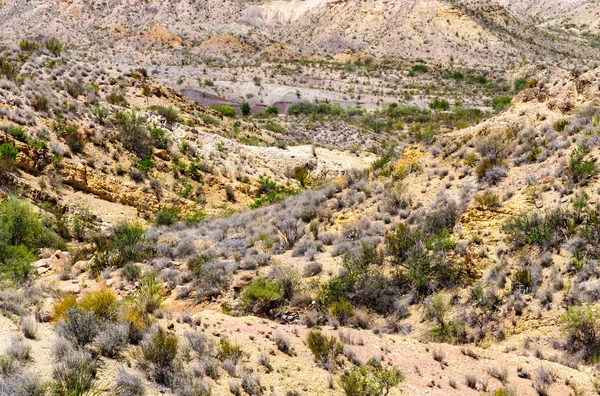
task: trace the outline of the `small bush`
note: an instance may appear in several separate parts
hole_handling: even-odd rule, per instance
[[[18,153],[18,149],[14,146],[8,143],[3,143],[5,144],[0,145],[0,159],[14,161],[16,160]]]
[[[22,331],[26,338],[30,339],[34,339],[36,338],[37,330],[37,324],[36,320],[34,316],[25,316],[21,318],[21,324],[20,326]]]
[[[102,356],[113,358],[117,358],[128,343],[129,335],[129,325],[125,323],[117,324],[113,324],[111,323],[98,333],[96,340],[96,344]]]
[[[9,344],[5,351],[7,355],[19,361],[26,361],[30,359],[31,346],[22,339],[17,337],[12,337]]]
[[[349,301],[345,300],[341,300],[332,304],[330,310],[331,315],[336,318],[341,325],[346,325],[350,318],[354,317],[354,311],[352,305]]]
[[[157,226],[170,226],[174,224],[179,221],[180,215],[180,211],[176,208],[170,208],[168,209],[160,210],[155,213],[154,224]]]
[[[506,383],[508,379],[508,371],[506,367],[501,368],[497,367],[489,367],[488,370],[488,374],[492,377],[497,379],[503,383],[501,384],[506,384]]]
[[[483,194],[475,196],[475,200],[480,207],[483,208],[496,208],[500,206],[500,200],[499,195],[487,192]]]
[[[235,109],[231,106],[227,105],[221,105],[217,106],[213,106],[213,110],[214,109],[221,113],[223,116],[228,117],[235,117],[236,113]]]
[[[151,138],[149,134],[146,119],[133,110],[129,112],[124,111],[117,113],[116,118],[117,123],[119,126],[120,137],[123,144],[126,148],[136,154],[140,158],[144,158],[151,155]]]
[[[598,361],[600,357],[600,352],[598,348],[599,339],[596,331],[598,322],[600,318],[600,313],[597,308],[591,305],[585,305],[580,307],[569,307],[565,313],[561,316],[561,322],[563,331],[567,336],[567,340],[566,344],[572,352],[578,352],[583,354],[584,358],[588,359],[592,358],[594,362]]]
[[[291,356],[293,355],[293,350],[290,345],[289,340],[285,335],[281,333],[277,333],[274,338],[275,345],[277,346],[278,350],[279,350],[284,353]]]
[[[206,355],[210,352],[211,346],[207,337],[203,333],[195,331],[187,331],[183,334],[186,338],[191,349],[197,353],[198,357],[202,357]]]
[[[129,281],[134,281],[139,279],[141,275],[141,268],[135,264],[131,263],[127,263],[122,269],[121,273],[122,277]]]
[[[260,383],[260,379],[257,373],[245,373],[242,378],[242,385],[241,383],[243,389],[248,395],[253,396],[263,395],[264,390]]]
[[[58,39],[54,38],[49,38],[44,41],[44,47],[52,54],[57,57],[58,56],[62,53],[63,49],[63,45]]]
[[[355,368],[351,371],[347,371],[342,375],[338,381],[339,385],[344,391],[347,396],[366,396],[385,395],[389,394],[390,390],[406,379],[395,366],[390,369],[383,367],[381,363],[374,359],[370,359],[364,367],[359,367]]]
[[[98,329],[94,319],[94,312],[87,312],[78,307],[68,308],[66,312],[64,320],[58,325],[58,333],[64,337],[71,340],[81,346],[85,346],[93,341],[97,335]]]
[[[251,107],[249,103],[247,102],[243,102],[241,105],[240,110],[241,108],[242,115],[247,116],[249,116],[251,113]]]
[[[78,305],[81,309],[93,313],[96,320],[99,321],[111,320],[115,319],[117,311],[117,302],[116,297],[112,291],[108,289],[101,289],[101,290],[85,294]]]
[[[122,396],[145,396],[145,390],[141,379],[135,374],[120,367],[116,373],[115,384],[115,394]]]
[[[472,389],[477,389],[477,377],[474,375],[469,373],[465,375],[465,382],[468,387]]]
[[[84,395],[92,388],[97,370],[96,363],[88,352],[83,350],[75,350],[70,350],[56,362],[53,371],[54,382],[52,386],[54,394],[63,396],[78,395]]]
[[[268,313],[273,308],[280,304],[283,300],[284,295],[280,285],[264,277],[257,277],[253,279],[252,283],[243,289],[240,295],[240,299],[245,309],[250,310],[256,313]]]
[[[173,107],[157,106],[151,106],[150,109],[151,110],[155,112],[164,118],[167,122],[168,123],[172,123],[179,122],[180,120],[178,111],[172,108]]]
[[[310,277],[315,276],[321,273],[323,269],[323,268],[322,264],[316,262],[312,262],[305,265],[303,271],[303,275],[306,277]]]
[[[70,293],[65,295],[56,301],[53,306],[54,320],[59,320],[65,317],[66,313],[69,309],[77,306],[76,296]]]
[[[28,203],[15,197],[10,196],[0,203],[0,279],[8,279],[18,282],[25,280],[29,275],[32,269],[31,263],[36,260],[34,251],[39,248],[44,247],[65,248],[64,244],[59,236],[46,227],[41,221]]]
[[[449,102],[445,99],[441,99],[437,98],[434,101],[429,103],[429,107],[434,110],[441,110],[445,111],[449,110],[450,106]]]
[[[337,356],[343,352],[343,344],[340,343],[335,336],[328,337],[324,335],[319,331],[311,330],[307,336],[307,344],[314,356],[315,360],[320,367],[330,370],[334,369]]]
[[[279,111],[277,107],[273,106],[270,106],[265,109],[265,113],[271,115],[275,115],[279,114]]]
[[[503,110],[507,108],[510,104],[512,100],[511,96],[504,95],[506,96],[498,96],[493,98],[492,101],[492,107],[496,110]]]
[[[40,48],[40,44],[36,42],[34,42],[27,40],[21,40],[19,43],[19,48],[23,51],[28,51],[30,52],[38,50]]]
[[[587,154],[589,150],[581,146],[579,146],[572,151],[569,157],[568,169],[568,173],[572,180],[576,183],[580,183],[586,180],[597,172],[597,164],[593,161],[584,161],[584,159]]]
[[[219,347],[217,353],[217,358],[222,362],[229,360],[230,361],[237,365],[241,359],[245,356],[245,353],[240,345],[232,343],[228,338],[223,338],[220,340]]]
[[[174,362],[177,356],[178,348],[178,339],[176,335],[170,335],[161,327],[157,327],[157,329],[149,333],[140,344],[139,351],[136,355],[139,364],[145,370],[150,378],[160,384],[167,385],[172,384],[173,374],[176,369]]]

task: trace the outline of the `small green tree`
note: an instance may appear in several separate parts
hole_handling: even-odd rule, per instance
[[[247,116],[249,116],[251,113],[251,108],[249,103],[247,102],[242,102],[240,110],[241,108],[242,115]]]

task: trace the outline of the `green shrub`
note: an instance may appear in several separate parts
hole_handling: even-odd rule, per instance
[[[381,169],[387,165],[392,159],[395,151],[395,147],[393,147],[388,150],[385,153],[372,163],[371,167],[373,171]]]
[[[337,356],[343,351],[343,345],[339,342],[335,336],[328,337],[324,335],[319,331],[311,330],[307,336],[307,344],[314,356],[316,362],[321,367],[331,370],[335,367]]]
[[[145,175],[147,175],[154,166],[154,164],[150,156],[146,156],[146,157],[137,161],[136,167]]]
[[[564,130],[568,124],[568,121],[565,119],[559,119],[561,120],[557,120],[554,124],[554,128],[557,132],[561,132],[564,131]]]
[[[121,223],[114,227],[112,236],[107,238],[99,235],[93,239],[98,253],[89,265],[89,269],[97,276],[104,268],[113,267],[120,268],[130,262],[140,261],[154,256],[156,249],[153,241],[145,237],[145,230],[139,223]]]
[[[5,144],[0,145],[0,159],[15,161],[17,157],[18,153],[18,149],[14,146],[8,143],[3,143]]]
[[[245,353],[240,345],[232,343],[228,338],[223,338],[220,340],[219,347],[217,353],[217,358],[223,362],[228,360],[236,364],[245,356]]]
[[[370,359],[364,367],[359,367],[355,368],[351,371],[347,371],[342,375],[338,381],[339,385],[344,391],[347,396],[373,396],[388,395],[390,390],[406,379],[395,366],[389,369],[382,366],[380,362],[374,359]]]
[[[479,75],[477,76],[473,76],[468,78],[469,83],[476,84],[480,84],[482,85],[487,83],[487,78],[484,76]]]
[[[270,106],[265,109],[265,114],[271,115],[275,115],[279,114],[279,111],[277,107],[273,106]]]
[[[576,183],[580,183],[586,180],[597,172],[597,164],[593,161],[585,161],[584,158],[588,154],[589,150],[582,146],[580,146],[574,149],[573,149],[569,157],[568,173],[572,180]]]
[[[40,48],[40,44],[36,42],[34,42],[27,40],[22,40],[19,42],[19,46],[21,50],[21,51],[25,51],[32,52],[37,50]]]
[[[240,295],[240,299],[244,308],[247,310],[251,310],[256,313],[268,313],[273,308],[280,304],[283,300],[283,292],[279,284],[263,277],[255,277],[252,282],[243,289]]]
[[[27,279],[33,270],[32,264],[36,259],[36,257],[30,249],[23,245],[15,246],[6,245],[0,242],[0,280],[7,278],[19,283]]]
[[[336,318],[341,325],[346,325],[349,319],[354,316],[354,311],[352,305],[349,301],[345,300],[342,300],[335,302],[331,305],[330,312],[332,316]]]
[[[49,52],[55,56],[59,56],[62,53],[63,49],[63,45],[58,39],[54,38],[49,38],[44,41],[44,46]]]
[[[151,110],[155,112],[164,118],[169,123],[175,123],[180,121],[179,115],[178,111],[171,107],[161,106],[156,105],[158,106],[151,106],[150,109]]]
[[[526,87],[528,80],[525,78],[516,78],[514,82],[514,90],[515,92],[519,92],[526,88]]]
[[[94,394],[98,392],[94,387],[94,381],[97,371],[97,363],[87,351],[83,350],[69,350],[66,355],[57,361],[53,369],[53,377],[54,381],[51,385],[52,394],[58,396],[66,396],[87,395]]]
[[[449,102],[445,99],[441,99],[437,98],[434,101],[429,103],[429,107],[434,110],[442,110],[446,111],[449,110],[450,106]]]
[[[88,312],[92,312],[96,320],[101,322],[106,321],[115,320],[116,318],[118,306],[116,297],[112,291],[108,289],[102,289],[97,291],[86,293],[78,304],[79,307]]]
[[[458,80],[462,80],[464,79],[464,75],[462,72],[458,71],[446,71],[446,73],[445,77],[451,79]]]
[[[478,205],[483,208],[495,208],[500,206],[500,199],[498,194],[495,194],[488,192],[485,193],[480,195],[475,196],[475,200]]]
[[[153,273],[149,273],[140,282],[139,287],[132,296],[131,301],[135,307],[135,309],[143,315],[154,313],[162,304],[165,298],[156,277]]]
[[[510,104],[512,100],[512,97],[507,95],[502,95],[504,96],[498,96],[493,98],[492,101],[492,107],[497,110],[503,110],[507,108]]]
[[[249,103],[247,102],[243,102],[240,107],[242,115],[247,116],[249,116],[251,113],[251,108]]]
[[[232,106],[228,105],[219,105],[217,106],[213,106],[213,110],[214,109],[221,113],[223,116],[228,117],[235,117],[236,113],[235,109]]]
[[[183,218],[186,223],[191,224],[198,224],[205,220],[207,218],[207,214],[204,210],[200,208],[196,208],[186,214],[185,214]]]
[[[143,158],[151,154],[151,138],[149,134],[145,118],[132,110],[128,112],[124,111],[117,113],[116,118],[117,123],[119,126],[120,137],[123,144],[126,148],[136,154],[138,157]]]
[[[153,246],[148,239],[144,236],[145,232],[144,228],[138,223],[120,223],[114,229],[114,234],[112,240],[114,250],[118,253],[123,264],[134,261],[140,261],[151,256],[154,252]]]
[[[584,358],[590,360],[594,363],[598,362],[600,355],[599,343],[597,331],[597,325],[600,318],[600,313],[597,307],[588,304],[578,307],[569,307],[565,313],[561,317],[562,330],[568,337],[566,345],[572,352],[583,354]]]
[[[170,140],[166,134],[166,131],[163,129],[155,125],[150,127],[149,128],[149,132],[152,139],[155,147],[161,149],[168,149],[170,144]]]
[[[15,81],[19,75],[20,69],[20,65],[15,62],[8,59],[6,57],[0,56],[0,75],[5,76],[9,80]]]
[[[27,141],[27,137],[26,136],[25,131],[22,127],[16,126],[12,126],[8,128],[8,132],[17,140],[22,142],[26,142]]]
[[[426,73],[428,72],[428,68],[426,65],[420,64],[416,64],[411,67],[411,72],[416,73]]]
[[[202,119],[202,121],[208,125],[218,126],[220,125],[220,121],[217,119],[211,116],[206,114],[201,113],[197,115]]]
[[[155,213],[154,224],[157,226],[169,226],[175,224],[180,218],[180,212],[179,208],[170,208],[162,210]]]
[[[24,280],[29,274],[32,268],[30,264],[35,260],[34,250],[43,247],[64,248],[64,243],[59,236],[43,225],[28,203],[15,197],[9,197],[0,204],[0,277],[6,277],[18,281]]]
[[[545,249],[556,247],[560,244],[567,230],[569,220],[568,213],[560,209],[547,211],[544,215],[536,213],[526,213],[509,218],[502,229],[508,236],[508,240],[515,248],[519,248],[530,245],[538,245],[540,248]]]

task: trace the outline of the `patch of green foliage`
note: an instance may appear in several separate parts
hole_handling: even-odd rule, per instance
[[[19,282],[25,280],[30,274],[32,270],[31,264],[36,260],[35,250],[44,247],[65,248],[64,243],[58,235],[44,225],[38,216],[27,202],[17,198],[9,196],[0,205],[0,277],[9,279]]]
[[[271,204],[279,201],[288,196],[296,195],[300,193],[300,190],[292,187],[290,185],[284,186],[278,184],[270,177],[264,174],[259,177],[259,190],[258,188],[259,197],[253,203],[248,206],[252,209],[255,209],[263,206],[267,204]]]

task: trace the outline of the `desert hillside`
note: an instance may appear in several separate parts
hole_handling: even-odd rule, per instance
[[[0,1],[0,341],[0,395],[122,395],[126,396],[293,395],[600,395],[599,347],[600,142],[600,68],[598,62],[598,5],[596,1],[365,0],[213,1]]]

